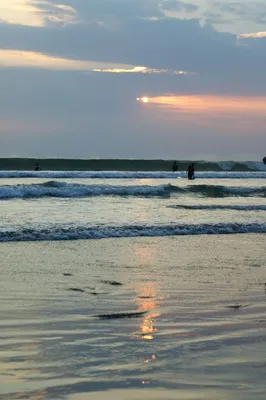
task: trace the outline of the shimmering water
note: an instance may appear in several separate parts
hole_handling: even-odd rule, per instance
[[[234,173],[198,173],[196,181],[189,181],[179,174],[165,173],[131,173],[130,179],[127,172],[122,174],[120,179],[112,177],[118,173],[102,173],[102,179],[97,172],[95,178],[87,178],[88,173],[83,173],[84,178],[67,178],[70,173],[64,172],[42,172],[35,177],[0,178],[0,210],[1,216],[0,241],[54,240],[150,236],[168,236],[189,234],[266,233],[266,172]]]
[[[0,255],[1,259],[0,326],[0,399],[68,400],[103,399],[246,399],[265,400],[266,342],[266,306],[265,196],[263,178],[202,178],[190,183],[184,179],[152,178],[122,179],[70,179],[55,178],[54,183],[44,178],[9,178],[1,181],[0,192],[8,186],[12,195],[0,201],[1,225]],[[68,194],[74,190],[78,193],[74,198]],[[47,193],[47,187],[58,192]]]

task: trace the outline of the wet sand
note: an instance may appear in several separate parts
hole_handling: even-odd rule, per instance
[[[120,239],[56,242],[1,243],[0,344],[0,399],[62,400],[109,399],[191,399],[265,400],[266,339],[266,268],[265,235],[241,235]],[[98,316],[107,314],[113,316],[106,319]],[[126,313],[136,313],[128,319]]]

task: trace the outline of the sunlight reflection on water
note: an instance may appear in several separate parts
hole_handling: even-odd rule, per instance
[[[0,293],[0,337],[1,341],[0,356],[0,400],[24,400],[28,398],[36,400],[85,400],[96,396],[101,399],[187,399],[265,400],[265,380],[266,365],[265,343],[266,331],[265,308],[265,235],[235,235],[227,236],[163,238],[143,238],[122,240],[1,244],[0,257],[6,261],[1,267],[3,287]],[[132,310],[138,312],[147,311],[143,317],[102,320],[95,319],[96,314],[125,312]],[[227,306],[247,303],[247,307],[236,309]],[[85,292],[70,292],[69,287],[81,288]],[[111,285],[112,281],[119,281],[122,285]],[[64,272],[71,272],[72,276],[64,276]]]

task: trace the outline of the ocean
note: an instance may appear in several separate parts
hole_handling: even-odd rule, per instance
[[[59,171],[0,170],[0,253],[1,259],[0,326],[0,399],[66,400],[105,399],[191,399],[265,400],[266,344],[266,172],[262,164],[249,170],[240,172],[228,167],[218,171],[196,171],[196,179],[188,182],[184,171]]]

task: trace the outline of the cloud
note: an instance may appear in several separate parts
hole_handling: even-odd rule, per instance
[[[266,37],[266,31],[263,32],[246,33],[245,33],[238,35],[238,38],[241,39],[258,38],[262,38]]]
[[[245,16],[249,15],[250,11],[250,6],[246,4],[244,4],[240,2],[227,2],[229,3],[221,2],[214,2],[213,5],[221,10],[221,12],[224,12],[236,14],[241,16]]]
[[[191,3],[185,3],[181,1],[175,0],[163,0],[163,1],[161,4],[161,8],[164,10],[179,12],[180,11],[188,13],[194,12],[198,10],[199,10],[199,6]]]
[[[182,130],[190,126],[194,131],[195,127],[193,121],[196,121],[198,128],[207,129],[213,129],[213,134],[215,137],[218,130],[220,136],[222,127],[222,136],[227,136],[231,131],[234,135],[239,134],[243,136],[252,134],[260,136],[265,135],[266,112],[266,97],[250,96],[244,97],[223,95],[186,95],[166,94],[158,96],[149,97],[147,101],[141,101],[142,107],[155,114],[155,118],[160,122],[165,121],[166,124],[171,125],[182,126]]]
[[[39,68],[55,70],[89,71],[93,72],[114,73],[125,73],[158,74],[167,74],[184,75],[188,74],[187,72],[174,70],[148,68],[144,66],[138,66],[123,64],[92,61],[78,60],[64,58],[54,57],[38,52],[3,49],[0,49],[0,68],[13,67],[19,68],[23,67],[32,68]]]
[[[118,22],[123,23],[127,20],[130,20],[138,18],[156,18],[163,17],[163,14],[159,7],[160,1],[161,0],[91,0],[87,1],[81,0],[64,0],[64,4],[65,4],[76,10],[80,20],[86,23],[97,22],[103,22],[106,24],[114,24]],[[50,0],[51,2],[55,2],[57,0]]]
[[[205,12],[202,17],[202,21],[203,20],[205,24],[210,25],[222,25],[227,24],[227,26],[233,23],[233,18],[226,18],[223,13],[211,12]]]
[[[263,32],[264,27],[257,28],[255,23],[241,25],[243,20],[248,20],[248,7],[242,16],[213,8],[213,2],[197,1],[200,8],[192,15],[198,18],[190,18],[184,11],[176,13],[174,18],[166,18],[160,7],[161,0],[81,0],[25,1],[27,12],[23,9],[7,15],[7,8],[0,24],[0,120],[5,121],[1,133],[1,154],[49,155],[60,156],[138,157],[174,156],[176,151],[183,157],[202,152],[211,154],[222,145],[229,156],[232,149],[232,140],[236,144],[235,148],[246,154],[253,145],[254,153],[259,154],[265,140],[265,111],[258,99],[259,95],[266,97],[265,67],[266,61],[265,40],[237,40],[237,35],[247,32]],[[135,98],[148,96],[151,100],[147,105],[138,103]],[[239,21],[235,29],[238,34],[230,34],[231,22]],[[225,32],[219,32],[210,22],[216,21]],[[250,140],[243,144],[243,132],[249,132]],[[182,99],[188,101],[182,106],[176,104]],[[17,18],[17,23],[9,21],[12,15]],[[38,124],[44,128],[41,133],[37,128]],[[10,5],[13,0],[8,0],[5,4]],[[204,110],[200,110],[200,104],[204,105]]]
[[[1,23],[5,22],[11,24],[19,24],[29,26],[44,26],[43,19],[39,9],[31,2],[27,0],[2,0],[0,6]]]
[[[1,70],[0,79],[1,92],[0,99],[0,120],[13,121],[13,125],[9,126],[7,134],[2,129],[0,155],[7,156],[14,154],[18,156],[57,157],[88,157],[195,158],[201,153],[213,158],[214,154],[218,154],[223,158],[230,158],[233,152],[239,155],[250,152],[255,160],[259,156],[265,142],[265,117],[262,124],[260,116],[251,117],[241,114],[238,118],[230,119],[211,111],[207,114],[191,112],[187,113],[154,104],[140,104],[135,100],[139,95],[154,97],[154,93],[158,92],[158,96],[164,96],[165,89],[177,96],[186,96],[189,90],[194,97],[196,92],[213,90],[213,83],[201,76],[189,75],[175,79],[168,74],[87,74],[80,71],[18,68]],[[221,86],[217,92],[230,90],[233,84],[220,81]],[[21,126],[28,127],[28,133],[23,129],[24,134],[20,131]],[[258,88],[262,85],[259,80]],[[249,102],[254,100],[252,95]],[[227,92],[225,96],[230,97]]]
[[[132,68],[127,68],[129,69],[121,68],[114,68],[104,69],[96,68],[91,71],[95,72],[116,73],[131,73],[152,74],[163,74],[182,75],[186,75],[191,74],[185,71],[173,70],[161,69],[142,67],[136,67]]]
[[[209,25],[202,27],[197,19],[181,20],[169,18],[154,21],[141,19],[126,22],[118,28],[114,29],[96,24],[80,24],[68,25],[63,28],[57,29],[52,27],[48,29],[5,24],[0,24],[0,48],[34,52],[45,54],[51,57],[84,61],[91,60],[97,62],[128,65],[132,67],[143,67],[147,68],[146,72],[154,72],[149,75],[156,75],[155,71],[184,71],[198,75],[200,78],[197,82],[204,91],[212,86],[214,91],[217,86],[221,88],[226,87],[231,91],[256,90],[260,91],[266,87],[264,66],[266,62],[266,51],[252,43],[247,47],[237,45],[237,35],[218,32]],[[95,69],[103,70],[116,68],[100,67],[95,64]]]
[[[265,24],[266,18],[266,5],[261,1],[251,3],[245,0],[232,2],[226,0],[222,1],[213,1],[199,0],[196,4],[192,2],[173,0],[93,0],[86,1],[82,0],[1,0],[0,13],[2,21],[14,24],[19,24],[28,26],[51,27],[60,27],[73,24],[97,24],[114,29],[119,29],[121,24],[139,19],[146,19],[150,20],[163,19],[166,15],[175,18],[187,18],[188,14],[192,14],[202,21],[224,30],[224,24],[229,31],[239,33],[241,32],[241,25],[243,21],[249,22],[253,22],[252,30],[261,29],[260,25]],[[217,10],[219,10],[220,18],[217,17]],[[209,13],[209,17],[204,16]],[[238,21],[237,25],[234,21]]]
[[[49,26],[53,25],[58,26],[65,26],[69,24],[76,23],[78,22],[77,17],[77,11],[72,7],[68,5],[57,3],[53,3],[49,1],[35,1],[35,2],[39,9],[39,11],[42,15],[43,19],[43,23],[45,26]]]
[[[0,13],[2,22],[5,22],[11,24],[17,24],[27,26],[44,27],[50,24],[61,25],[65,25],[68,23],[74,22],[76,18],[76,12],[74,8],[68,5],[62,4],[60,3],[42,0],[1,0]]]
[[[4,24],[0,25],[0,48],[36,51],[65,58],[87,59],[88,58],[99,61],[122,63],[145,66],[149,68],[179,70],[198,72],[208,69],[215,70],[219,65],[219,69],[226,69],[226,61],[233,58],[235,50],[235,36],[218,33],[209,27],[202,28],[197,20],[179,20],[166,18],[158,21],[142,20],[130,21],[116,29],[110,29],[95,24],[83,25],[71,25],[61,29],[46,29],[23,27],[12,27]],[[209,66],[213,58],[215,65]]]
[[[158,105],[170,110],[176,110],[182,113],[216,114],[221,115],[244,115],[261,116],[266,119],[266,97],[254,97],[256,96],[249,97],[231,96],[197,95],[191,95],[187,96],[170,94],[171,95],[166,95],[154,97],[149,97],[149,101],[148,104]]]
[[[0,49],[0,67],[4,68],[9,67],[24,67],[52,69],[63,70],[86,70],[93,69],[97,64],[92,63],[84,61],[67,59],[65,58],[54,57],[40,53],[31,51],[10,50],[6,49]]]
[[[211,4],[214,9],[219,9],[220,12],[228,14],[232,14],[238,20],[245,21],[254,22],[258,24],[262,24],[266,22],[266,6],[265,2],[247,2],[249,3],[234,1],[236,2],[225,2],[215,1]]]

